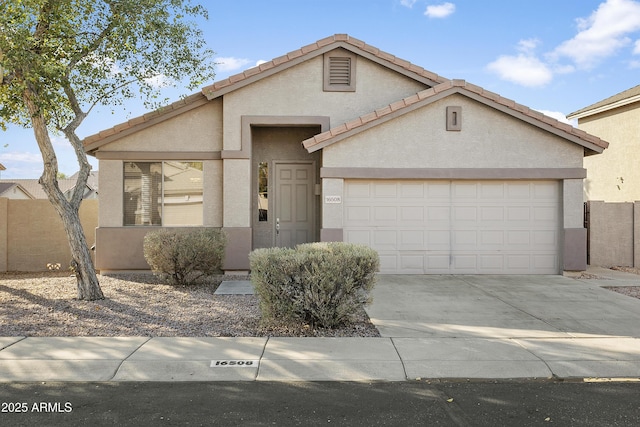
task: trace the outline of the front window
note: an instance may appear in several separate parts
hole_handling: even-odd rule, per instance
[[[124,162],[124,225],[187,226],[203,226],[203,162],[193,162],[165,161],[163,162]]]

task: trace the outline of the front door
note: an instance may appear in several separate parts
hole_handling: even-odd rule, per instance
[[[315,241],[315,211],[314,200],[315,168],[312,162],[291,163],[275,162],[275,243],[277,247],[293,247],[299,244]]]

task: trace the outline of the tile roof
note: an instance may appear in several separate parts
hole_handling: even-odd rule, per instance
[[[2,184],[10,183],[11,184],[17,184],[36,199],[48,199],[48,198],[38,179],[2,179],[0,182]],[[58,183],[60,190],[64,193],[74,188],[76,184],[76,180],[70,179],[59,179]]]
[[[598,102],[570,114],[566,117],[570,119],[589,116],[600,112],[615,108],[634,102],[640,101],[640,85],[624,91]]]
[[[335,34],[335,35],[322,39],[281,56],[223,80],[214,83],[201,89],[209,99],[215,98],[221,90],[226,92],[225,88],[236,86],[247,80],[272,70],[284,68],[294,61],[302,57],[314,56],[337,47],[343,47],[354,50],[361,55],[368,55],[378,60],[400,68],[431,81],[435,84],[444,83],[447,79],[388,53],[346,34]]]
[[[10,190],[15,187],[19,188],[22,191],[28,196],[32,198],[35,198],[31,193],[26,190],[23,186],[15,182],[7,181],[4,181],[0,182],[0,197],[6,192]]]
[[[442,83],[350,121],[303,141],[304,147],[310,152],[316,151],[337,141],[360,131],[385,121],[391,118],[455,93],[460,93],[490,105],[505,112],[525,119],[535,125],[544,128],[582,145],[593,152],[600,152],[608,146],[607,142],[572,126],[545,115],[497,94],[462,80],[449,80]]]
[[[200,92],[198,92],[166,106],[150,112],[138,117],[133,118],[125,122],[87,137],[83,139],[83,145],[88,152],[97,147],[93,147],[97,144],[100,145],[99,142],[111,136],[116,135],[131,130],[140,126],[147,126],[152,124],[159,120],[171,117],[207,101],[206,97]]]
[[[384,64],[435,85],[447,81],[447,79],[363,42],[346,34],[337,34],[322,39],[240,73],[202,88],[201,92],[193,94],[172,104],[84,138],[83,144],[88,152],[96,149],[109,138],[115,138],[124,132],[130,132],[150,125],[158,121],[187,110],[203,101],[210,100],[248,84],[294,65],[302,61],[339,47],[345,48]]]

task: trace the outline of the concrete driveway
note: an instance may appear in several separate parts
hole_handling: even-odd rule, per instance
[[[579,280],[561,276],[413,276],[381,275],[373,293],[374,303],[366,310],[382,336],[391,340],[402,362],[407,378],[520,378],[524,377],[587,378],[638,378],[640,371],[640,300],[605,289],[601,286],[640,285],[640,277],[628,275],[623,280],[613,278]]]
[[[506,338],[550,338],[614,336],[640,337],[640,300],[616,293],[601,287],[621,285],[619,281],[608,279],[575,279],[562,276],[477,276],[471,275],[449,276],[380,275],[373,293],[373,304],[366,310],[383,337]],[[636,285],[640,286],[639,276]]]

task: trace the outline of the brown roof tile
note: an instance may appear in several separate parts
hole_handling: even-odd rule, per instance
[[[599,138],[567,124],[503,97],[496,93],[484,90],[479,86],[466,83],[463,79],[462,80],[446,81],[438,85],[420,92],[360,117],[360,124],[358,125],[356,120],[351,121],[349,126],[339,125],[340,131],[336,132],[332,129],[303,141],[304,148],[310,149],[320,144],[324,147],[334,137],[344,133],[346,129],[357,132],[357,128],[367,125],[383,118],[394,111],[398,111],[420,102],[426,102],[438,94],[448,90],[452,93],[460,92],[464,94],[465,91],[477,94],[490,102],[497,103],[556,129],[567,134],[604,149],[608,146],[607,142]]]
[[[381,50],[347,34],[335,34],[335,35],[324,38],[281,56],[240,73],[236,74],[207,86],[203,87],[200,93],[194,94],[163,109],[154,111],[128,121],[128,126],[121,124],[113,128],[88,137],[84,139],[85,146],[89,144],[96,144],[102,139],[115,134],[142,124],[194,101],[195,97],[204,95],[210,99],[216,97],[216,92],[233,90],[233,85],[240,84],[250,78],[254,78],[276,67],[283,66],[294,60],[336,43],[343,43],[368,53],[378,58],[382,61],[386,61],[411,73],[437,83],[442,83],[448,80],[411,63]]]
[[[338,42],[346,43],[411,72],[439,83],[446,81],[447,79],[441,77],[420,67],[416,66],[405,60],[396,57],[373,46],[368,45],[362,41],[345,34],[335,34],[334,36],[327,37],[296,50],[290,52],[284,56],[278,57],[272,60],[262,64],[258,67],[259,71],[263,72],[325,47]],[[239,82],[249,77],[246,73],[241,73],[223,80],[214,83],[203,88],[203,93],[211,97],[215,92]],[[255,75],[260,73],[251,72],[251,76]]]

